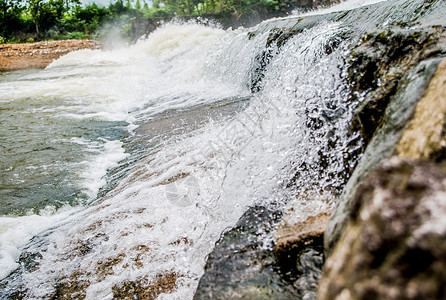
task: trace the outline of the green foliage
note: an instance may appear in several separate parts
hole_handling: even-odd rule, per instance
[[[127,8],[124,6],[123,1],[124,0],[118,0],[114,3],[111,3],[108,8],[110,12],[111,15],[116,16],[122,15],[126,13],[127,13]]]
[[[31,16],[35,26],[35,30],[38,35],[54,26],[57,26],[62,19],[65,13],[69,10],[71,5],[75,4],[79,4],[79,0],[45,0],[47,1],[39,0],[27,0],[27,8],[28,12]]]
[[[153,0],[151,7],[145,2],[149,0],[118,0],[111,2],[108,7],[100,6],[95,3],[83,6],[80,5],[80,0],[0,0],[0,36],[5,41],[26,41],[46,39],[67,39],[90,38],[100,38],[105,36],[105,32],[118,26],[120,36],[128,36],[131,32],[131,20],[144,17],[149,18],[156,18],[209,15],[229,15],[239,17],[243,15],[266,14],[280,10],[287,2],[283,0]],[[133,7],[131,1],[135,1]]]
[[[82,32],[86,34],[86,35],[90,35],[96,31],[97,31],[101,24],[105,22],[110,17],[110,12],[107,8],[98,6],[94,3],[83,7],[78,5],[73,8],[70,13],[66,14],[61,22],[60,21],[61,27],[66,32]]]
[[[141,5],[140,0],[136,0],[135,6],[135,10],[141,10]]]
[[[92,37],[90,35],[83,32],[72,32],[65,35],[60,36],[59,38],[64,40],[73,39],[88,39]]]
[[[0,0],[0,34],[3,38],[7,38],[11,37],[14,32],[24,26],[22,21],[20,17],[24,8],[20,0]]]
[[[238,16],[245,15],[249,15],[257,13],[263,13],[274,12],[281,9],[279,8],[287,4],[282,0],[154,0],[151,10],[161,10],[172,16],[197,16],[205,14],[232,14]],[[153,15],[153,12],[152,12],[147,15]]]
[[[126,7],[127,10],[131,10],[132,8],[130,1],[131,0],[127,0],[126,3],[125,7]]]
[[[60,33],[59,31],[52,29],[49,30],[45,33],[46,37],[53,40],[53,39],[57,39],[59,37]]]
[[[74,8],[73,11],[74,20],[79,21],[84,21],[87,23],[98,22],[102,22],[105,18],[109,16],[110,12],[107,8],[98,6],[94,3],[83,7],[79,6],[79,5]]]

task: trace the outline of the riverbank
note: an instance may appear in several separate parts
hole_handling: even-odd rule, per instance
[[[23,69],[44,68],[54,60],[70,52],[83,49],[98,49],[102,48],[102,43],[94,40],[62,40],[60,41],[41,42],[26,44],[6,44],[0,45],[0,72],[5,71],[10,71]]]

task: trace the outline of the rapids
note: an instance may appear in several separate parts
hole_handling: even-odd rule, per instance
[[[345,132],[353,110],[362,97],[351,100],[346,78],[345,58],[348,54],[348,42],[341,39],[351,29],[341,22],[325,21],[292,37],[282,47],[274,44],[266,48],[272,20],[249,29],[223,29],[193,23],[165,25],[134,45],[106,51],[81,50],[64,56],[45,69],[5,73],[0,76],[1,161],[0,277],[5,278],[1,285],[0,295],[6,299],[19,290],[27,298],[50,298],[72,284],[71,296],[92,299],[111,299],[116,291],[133,282],[154,282],[167,276],[175,277],[175,288],[159,297],[170,299],[191,299],[202,274],[207,256],[222,233],[234,225],[247,208],[255,204],[294,207],[300,219],[333,209],[334,198],[345,183],[344,162],[352,138]],[[349,1],[340,9],[348,9],[377,1]],[[301,195],[313,195],[312,201],[299,201]],[[252,91],[254,80],[257,85],[256,93]]]

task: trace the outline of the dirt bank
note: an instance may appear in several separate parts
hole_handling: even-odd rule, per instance
[[[41,42],[28,44],[6,44],[0,45],[0,71],[7,71],[23,69],[38,68],[44,68],[55,59],[72,51],[83,49],[97,49],[102,48],[102,43],[94,40],[64,40],[62,41]]]

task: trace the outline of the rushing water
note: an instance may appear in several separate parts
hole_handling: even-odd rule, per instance
[[[108,51],[83,50],[71,53],[54,62],[44,70],[5,73],[0,76],[1,168],[0,205],[0,277],[4,278],[19,266],[26,269],[5,287],[3,296],[20,285],[29,298],[44,298],[54,294],[56,283],[73,282],[82,287],[80,294],[90,299],[111,299],[114,291],[128,282],[152,282],[167,274],[175,274],[177,289],[162,298],[191,299],[202,273],[206,257],[223,231],[235,223],[248,206],[258,203],[292,205],[301,213],[295,216],[300,219],[331,209],[333,197],[343,185],[344,158],[348,143],[346,128],[355,104],[351,102],[345,79],[347,46],[336,38],[348,30],[342,23],[324,22],[291,38],[283,47],[271,46],[269,63],[262,71],[261,85],[256,93],[252,92],[254,72],[270,33],[259,26],[253,38],[245,29],[227,30],[195,24],[168,24],[132,46]],[[19,264],[17,260],[23,250],[34,255],[38,265]],[[327,53],[327,44],[337,45]]]

